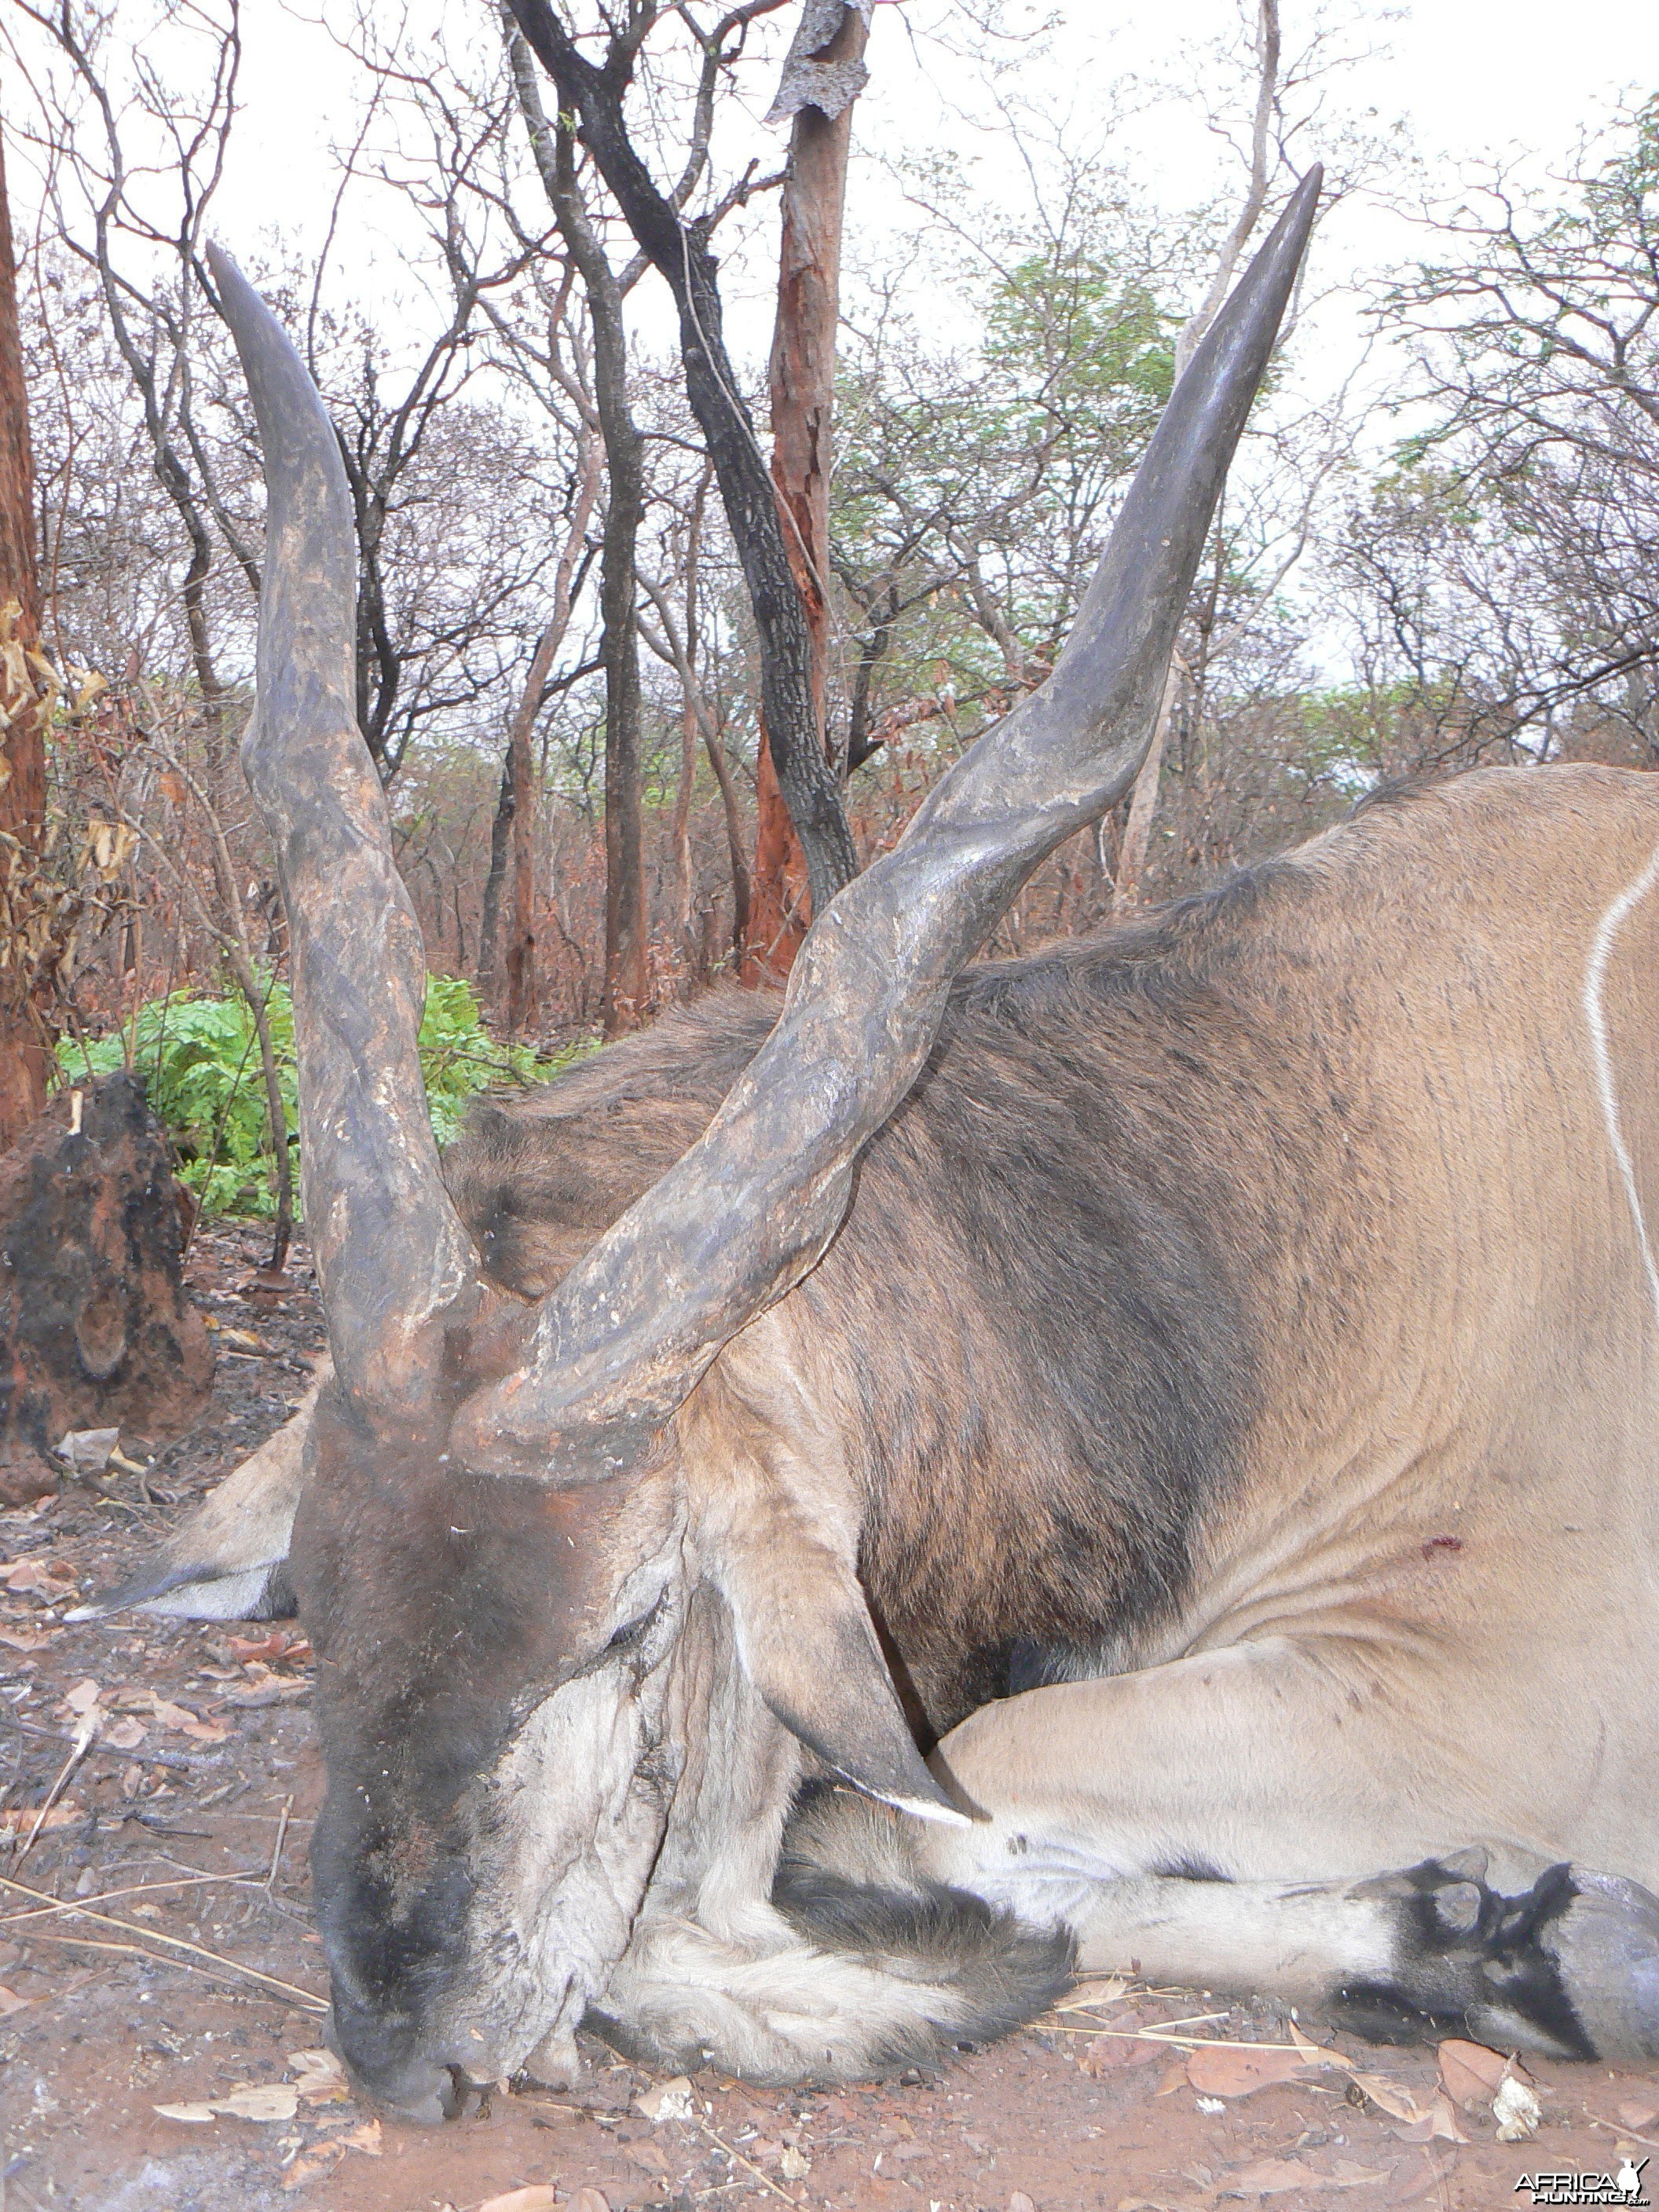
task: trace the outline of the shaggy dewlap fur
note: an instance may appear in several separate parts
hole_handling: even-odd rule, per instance
[[[917,1875],[896,1832],[898,1818],[838,1790],[810,1795],[795,1817],[779,1863],[769,1910],[757,1915],[754,1945],[740,1948],[681,1918],[646,1923],[586,2026],[634,2062],[688,2071],[714,2063],[758,2084],[847,2082],[868,2079],[998,2038],[1048,2008],[1071,1982],[1075,1949],[1068,1930],[1036,1930],[975,1897]],[[836,1838],[836,1865],[813,1856],[812,1837]],[[817,1809],[824,1798],[836,1801],[828,1823]]]

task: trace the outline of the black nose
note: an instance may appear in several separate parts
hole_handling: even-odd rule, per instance
[[[461,2107],[454,2069],[410,2048],[410,2039],[371,2014],[346,2003],[337,1996],[325,2031],[325,2040],[346,2066],[355,2084],[371,2100],[412,2122],[433,2125],[456,2117]]]

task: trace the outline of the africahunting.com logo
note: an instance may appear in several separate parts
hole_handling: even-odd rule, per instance
[[[1635,2163],[1626,2157],[1614,2172],[1540,2170],[1534,2174],[1522,2173],[1515,2185],[1516,2193],[1529,2191],[1534,2206],[1588,2206],[1594,2205],[1650,2206],[1651,2200],[1644,2191],[1642,2177],[1648,2160]]]

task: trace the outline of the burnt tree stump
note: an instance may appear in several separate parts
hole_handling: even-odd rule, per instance
[[[52,1491],[59,1471],[52,1452],[68,1431],[119,1426],[129,1449],[176,1437],[200,1415],[210,1390],[216,1359],[204,1320],[185,1293],[182,1273],[185,1216],[166,1139],[147,1107],[142,1079],[125,1071],[58,1095],[0,1161],[0,1503],[16,1504]]]

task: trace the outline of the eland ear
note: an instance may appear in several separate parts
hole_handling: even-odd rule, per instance
[[[291,1618],[296,1609],[287,1566],[290,1531],[305,1476],[307,1447],[319,1393],[332,1368],[325,1359],[295,1415],[217,1486],[198,1510],[169,1534],[137,1571],[101,1598],[66,1615],[70,1622],[89,1622],[135,1609],[163,1617],[229,1621]]]
[[[915,1817],[951,1825],[970,1825],[930,1772],[909,1730],[857,1580],[832,1547],[799,1529],[787,1545],[738,1542],[724,1547],[717,1578],[732,1613],[742,1662],[753,1685],[775,1717],[832,1769],[868,1796]]]

